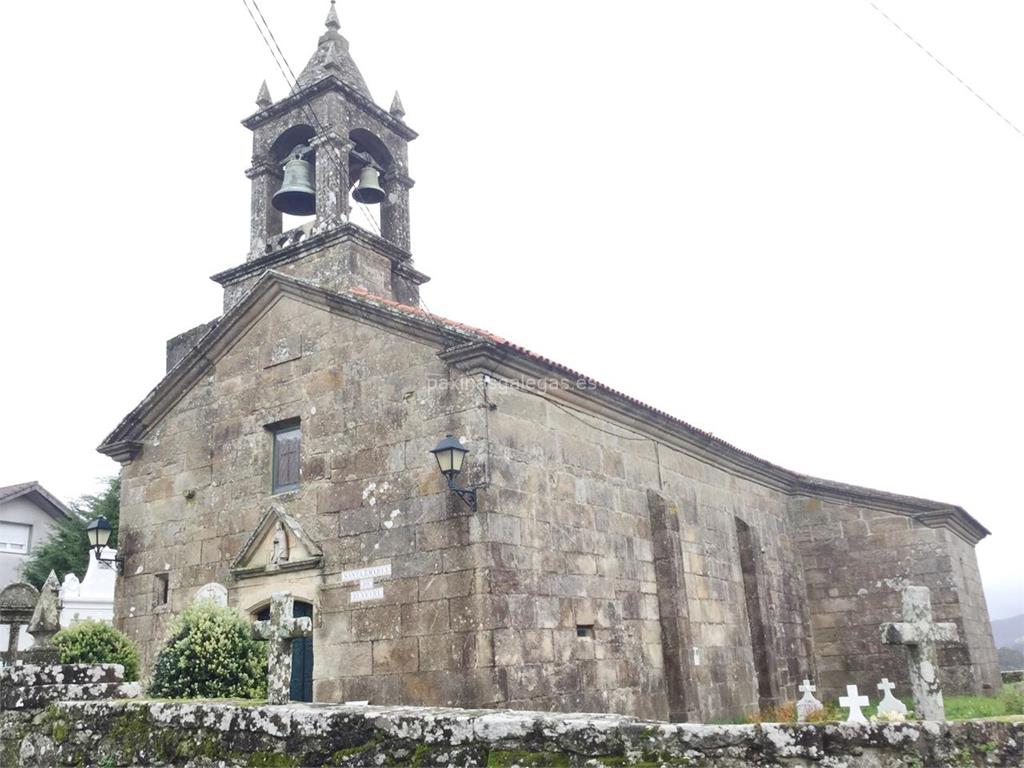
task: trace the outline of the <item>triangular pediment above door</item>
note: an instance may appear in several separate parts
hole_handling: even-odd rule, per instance
[[[270,506],[232,563],[231,568],[232,574],[238,579],[320,567],[323,557],[321,548],[305,533],[297,520],[287,514],[279,506]]]

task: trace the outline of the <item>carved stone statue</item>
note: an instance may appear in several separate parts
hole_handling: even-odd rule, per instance
[[[33,661],[39,663],[56,663],[59,653],[50,640],[60,629],[60,599],[59,595],[60,585],[55,573],[51,571],[41,590],[32,616],[26,631],[33,637],[33,644],[30,653]]]
[[[289,552],[288,537],[282,522],[278,521],[275,527],[275,531],[272,541],[272,547],[270,561],[271,565],[279,565],[288,562],[289,556]]]

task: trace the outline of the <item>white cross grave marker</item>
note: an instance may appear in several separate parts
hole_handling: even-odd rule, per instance
[[[956,625],[952,623],[937,623],[933,622],[929,588],[920,586],[908,586],[903,589],[902,600],[903,622],[881,624],[882,643],[905,645],[911,685],[914,698],[916,714],[924,720],[945,721],[944,702],[938,676],[938,658],[936,644],[940,642],[955,642],[959,639]]]
[[[312,620],[308,617],[293,618],[294,600],[289,592],[277,592],[272,595],[269,621],[258,621],[253,626],[253,637],[268,641],[267,695],[269,704],[287,704],[290,699],[290,693],[292,662],[292,643],[294,639],[312,636]]]
[[[907,708],[905,704],[894,696],[892,692],[895,688],[895,683],[890,682],[887,678],[883,678],[881,682],[877,685],[877,689],[883,692],[883,697],[879,703],[877,709],[879,715],[892,713],[905,715],[907,712]]]
[[[798,722],[806,722],[806,718],[812,713],[820,711],[824,708],[823,704],[812,695],[816,690],[816,686],[811,684],[810,679],[804,679],[802,684],[797,689],[803,693],[803,697],[796,704]]]
[[[869,698],[865,695],[859,695],[858,690],[856,685],[847,685],[847,696],[838,698],[840,707],[850,709],[846,723],[860,723],[867,724],[868,722],[861,710],[861,707],[869,705]]]

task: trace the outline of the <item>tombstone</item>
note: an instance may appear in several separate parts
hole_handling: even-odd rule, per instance
[[[929,588],[919,586],[910,586],[903,589],[902,600],[903,622],[881,624],[882,641],[886,644],[901,644],[905,646],[909,669],[909,675],[917,716],[925,720],[945,721],[944,702],[938,676],[938,660],[936,644],[940,642],[954,642],[958,640],[957,625],[950,623],[937,623],[933,622]]]
[[[291,683],[292,641],[298,638],[312,636],[312,621],[309,617],[293,618],[294,601],[290,593],[280,592],[272,594],[269,620],[256,622],[253,626],[254,638],[268,641],[268,650],[267,691],[269,704],[288,704]]]
[[[847,696],[838,698],[840,707],[849,709],[849,715],[846,722],[851,723],[867,724],[868,721],[861,710],[861,706],[869,706],[869,698],[865,695],[859,695],[858,690],[856,685],[847,685]]]
[[[193,602],[211,601],[222,607],[226,607],[228,603],[228,592],[226,587],[219,583],[213,582],[205,585],[199,588],[196,593]]]
[[[895,683],[890,682],[887,678],[883,678],[881,682],[877,685],[877,689],[883,692],[883,697],[876,708],[879,715],[890,714],[906,715],[908,710],[905,704],[894,696],[892,692],[895,688]]]
[[[57,663],[59,659],[59,652],[52,644],[51,639],[60,629],[60,600],[59,595],[60,583],[52,569],[43,586],[27,629],[33,640],[32,649],[23,655],[30,656],[33,663]]]
[[[40,593],[31,585],[27,583],[14,583],[5,587],[0,593],[0,623],[9,627],[7,649],[0,649],[0,657],[5,665],[9,666],[15,663],[17,656],[23,628],[30,622]]]
[[[802,698],[796,703],[797,716],[798,722],[806,722],[807,717],[816,712],[822,711],[824,707],[821,701],[817,700],[813,695],[816,690],[816,686],[812,685],[809,679],[804,679],[802,684],[797,689],[803,693]]]

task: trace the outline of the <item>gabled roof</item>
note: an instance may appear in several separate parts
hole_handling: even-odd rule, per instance
[[[0,504],[6,503],[27,495],[45,512],[56,519],[69,518],[73,515],[68,507],[44,488],[36,480],[24,483],[0,487]]]
[[[215,323],[193,348],[99,446],[98,450],[122,462],[132,459],[149,429],[206,373],[216,360],[280,294],[289,294],[321,305],[333,312],[360,318],[438,346],[440,358],[468,374],[480,372],[537,379],[559,377],[576,385],[556,392],[567,402],[665,442],[693,456],[793,496],[807,495],[840,503],[851,503],[913,517],[928,526],[946,528],[974,544],[990,532],[959,506],[853,486],[803,475],[766,461],[692,425],[495,334],[357,289],[344,293],[331,291],[299,278],[268,270],[239,302]]]

